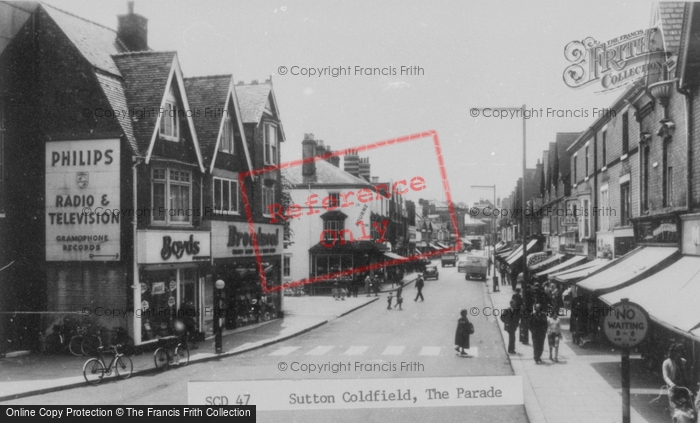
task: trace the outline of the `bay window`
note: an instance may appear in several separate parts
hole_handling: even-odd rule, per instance
[[[161,168],[154,168],[152,171],[152,222],[155,224],[191,224],[192,213],[191,204],[191,173],[188,171],[182,171],[177,169]]]

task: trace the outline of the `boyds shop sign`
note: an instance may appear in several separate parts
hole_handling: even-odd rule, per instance
[[[563,77],[565,84],[572,88],[580,88],[595,83],[599,83],[604,91],[620,88],[643,77],[648,76],[661,78],[667,57],[664,50],[661,31],[657,27],[625,34],[603,43],[597,41],[590,36],[581,41],[573,41],[566,45],[564,52],[565,57],[571,64],[564,70]]]
[[[137,231],[138,255],[138,262],[142,264],[167,263],[181,263],[210,260],[211,256],[210,233],[201,231],[152,231]]]
[[[120,222],[122,217],[120,212],[120,139],[103,140],[59,141],[46,143],[45,167],[46,177],[45,194],[46,222],[46,261],[113,261],[119,259],[120,247]]]
[[[212,245],[214,258],[247,257],[254,257],[255,255],[253,240],[248,222],[230,222],[212,221]],[[261,255],[277,255],[282,253],[283,246],[282,239],[282,228],[280,225],[264,224],[254,224],[255,237]]]

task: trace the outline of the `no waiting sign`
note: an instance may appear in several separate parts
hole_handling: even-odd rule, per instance
[[[640,305],[630,302],[626,299],[622,299],[622,301],[611,306],[611,309],[606,314],[603,324],[605,334],[609,341],[618,346],[626,348],[632,347],[643,341],[647,334],[649,318],[646,312]]]

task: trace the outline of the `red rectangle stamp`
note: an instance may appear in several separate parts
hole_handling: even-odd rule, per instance
[[[284,175],[286,199],[283,204],[268,204],[264,213],[271,216],[271,224],[285,222],[294,236],[294,260],[294,272],[289,272],[292,279],[284,284],[285,289],[344,278],[352,278],[385,268],[437,256],[449,251],[461,251],[462,247],[457,220],[443,159],[438,133],[431,130],[335,151],[327,151],[321,147],[322,154],[305,154],[305,158],[239,173],[239,182],[251,240],[263,291],[268,293],[283,290],[283,284],[268,284],[260,248],[266,242],[257,238],[251,203],[244,181],[249,177],[257,178],[280,169]],[[423,252],[409,248],[409,239],[397,232],[403,227],[397,221],[407,225],[406,216],[397,204],[403,205],[401,196],[426,189],[426,178],[419,173],[427,170],[412,170],[403,165],[401,171],[414,173],[409,175],[394,176],[390,181],[370,181],[357,176],[358,172],[349,172],[348,166],[366,167],[368,176],[369,163],[367,158],[359,158],[357,154],[385,148],[388,155],[397,153],[397,149],[424,142],[429,150],[431,140],[437,163],[437,172],[430,170],[436,176],[432,181],[440,180],[449,213],[449,222],[443,229],[449,238],[454,238],[452,246],[427,242]],[[340,157],[344,157],[347,172],[339,168]],[[312,139],[303,141],[316,150],[316,142]],[[392,252],[391,240],[395,251],[401,246],[404,256]],[[309,261],[298,256],[309,254]]]

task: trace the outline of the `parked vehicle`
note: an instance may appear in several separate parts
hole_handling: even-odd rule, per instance
[[[458,271],[458,273],[467,273],[467,261],[463,260],[459,260],[457,265]]]
[[[466,259],[465,280],[472,278],[478,278],[486,281],[487,272],[488,268],[488,258],[484,256],[468,255]]]
[[[436,265],[430,264],[432,265],[427,265],[424,272],[423,273],[423,278],[426,280],[430,278],[434,278],[438,281],[439,275],[438,269]]]
[[[447,265],[456,266],[457,262],[457,254],[453,252],[449,252],[441,255],[441,264],[443,268]]]

